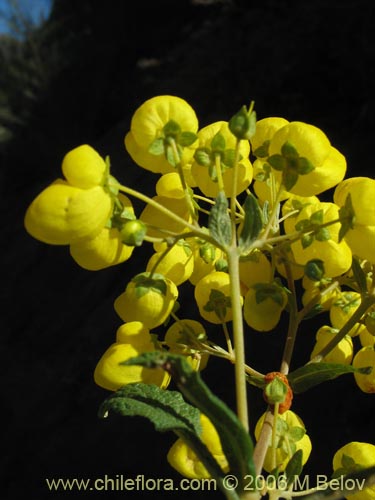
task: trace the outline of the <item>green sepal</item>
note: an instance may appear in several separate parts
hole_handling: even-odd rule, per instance
[[[339,376],[349,373],[356,373],[367,374],[371,373],[372,369],[371,367],[367,367],[355,368],[351,365],[347,365],[336,363],[329,363],[322,362],[318,363],[310,363],[299,368],[289,374],[288,379],[290,385],[294,393],[302,393],[309,389],[326,381],[335,379]]]
[[[299,448],[293,455],[289,461],[285,469],[285,474],[288,488],[292,484],[301,473],[303,468],[302,462],[303,456],[303,451]]]
[[[239,239],[239,246],[241,252],[246,253],[246,251],[256,239],[263,227],[263,217],[262,212],[257,199],[251,192],[247,197],[243,206],[245,214],[244,219],[242,230]]]
[[[253,287],[255,290],[255,295],[256,303],[258,304],[268,299],[271,299],[282,308],[284,304],[284,292],[285,294],[284,288],[276,283],[258,283],[253,285]]]
[[[178,138],[178,144],[182,147],[188,147],[192,145],[197,139],[197,135],[191,132],[185,131],[186,132],[181,132],[181,133]]]
[[[367,282],[366,275],[360,264],[359,260],[357,257],[353,256],[352,260],[352,264],[351,268],[353,273],[354,278],[359,288],[360,292],[367,292]]]
[[[282,171],[286,168],[287,164],[287,163],[286,159],[281,155],[279,154],[275,154],[270,156],[267,160],[267,161],[271,166],[273,168],[278,171]]]
[[[130,220],[125,223],[121,229],[120,233],[121,237],[121,241],[126,245],[131,246],[141,246],[147,231],[146,225],[140,220]]]
[[[264,158],[268,156],[268,152],[270,143],[270,140],[265,140],[264,143],[253,151],[254,156],[255,156],[258,158]]]
[[[294,171],[290,170],[283,171],[282,182],[286,190],[289,191],[291,190],[298,180],[298,175],[299,174]]]
[[[165,148],[164,139],[160,137],[160,138],[155,139],[150,145],[148,149],[148,152],[153,155],[158,156],[164,154],[165,150]]]
[[[123,363],[125,365],[139,365],[149,368],[161,368],[170,373],[178,388],[186,399],[208,417],[216,429],[219,435],[223,451],[228,461],[231,473],[239,479],[239,491],[241,491],[249,479],[250,474],[255,480],[255,469],[253,461],[253,444],[250,436],[233,411],[221,400],[215,395],[211,391],[201,378],[199,373],[195,371],[182,356],[174,355],[159,351],[155,351],[142,354]]]
[[[181,128],[179,124],[173,120],[169,120],[163,128],[164,135],[167,137],[168,136],[176,137],[177,136],[181,133]]]
[[[224,293],[219,290],[211,289],[209,298],[208,302],[204,305],[203,309],[208,312],[214,312],[221,321],[225,318],[228,307],[231,307],[231,298],[224,295]]]
[[[211,149],[215,152],[224,152],[226,146],[226,142],[224,136],[219,132],[217,132],[211,141],[211,145],[210,143]]]
[[[309,279],[313,281],[321,281],[324,276],[325,272],[324,263],[321,259],[312,259],[305,264],[304,269],[304,275]]]
[[[340,243],[341,241],[349,230],[354,228],[355,218],[356,218],[352,202],[350,192],[346,198],[343,206],[339,210],[339,217],[341,222],[341,226],[339,232],[338,239]]]
[[[215,201],[215,205],[211,209],[209,216],[208,223],[209,230],[212,236],[219,244],[224,246],[230,244],[232,236],[232,231],[231,220],[228,211],[228,202],[226,197],[224,191],[219,191]]]
[[[211,166],[212,162],[211,152],[208,148],[202,147],[197,149],[194,155],[194,158],[197,163],[202,166],[207,167]]]

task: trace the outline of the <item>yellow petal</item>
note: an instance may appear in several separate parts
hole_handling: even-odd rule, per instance
[[[104,175],[107,169],[106,163],[103,159],[91,146],[85,144],[75,148],[67,153],[63,159],[62,166],[62,171],[65,177],[70,184],[81,188],[86,189],[103,184],[104,180]]]

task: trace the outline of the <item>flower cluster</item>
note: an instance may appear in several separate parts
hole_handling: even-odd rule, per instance
[[[39,194],[27,210],[24,224],[30,234],[45,243],[70,246],[71,257],[81,266],[89,270],[96,270],[122,263],[130,257],[135,247],[149,243],[153,250],[142,271],[132,277],[114,303],[115,311],[124,323],[117,331],[116,340],[98,362],[94,376],[96,384],[113,392],[126,384],[141,382],[167,388],[170,376],[162,369],[123,365],[124,361],[142,353],[161,351],[183,355],[195,371],[204,368],[211,354],[241,364],[239,338],[248,337],[254,332],[277,332],[284,328],[281,319],[289,316],[288,338],[281,370],[265,376],[242,361],[243,376],[263,389],[270,411],[274,413],[275,433],[264,440],[266,413],[260,417],[255,429],[255,438],[267,444],[263,466],[266,471],[283,471],[299,449],[303,466],[311,453],[311,443],[302,420],[290,410],[293,394],[288,375],[294,340],[305,317],[320,314],[327,320],[312,339],[304,333],[311,346],[311,359],[305,366],[320,362],[351,367],[360,390],[370,393],[375,390],[375,337],[375,180],[365,177],[345,179],[347,161],[320,129],[310,124],[273,117],[257,120],[252,106],[244,108],[228,121],[219,121],[200,128],[195,111],[184,99],[165,95],[149,99],[136,110],[124,142],[127,151],[137,165],[157,175],[154,197],[149,197],[119,182],[110,175],[109,160],[105,160],[88,145],[79,146],[66,154],[62,164],[63,179],[58,179]],[[187,477],[209,477],[209,472],[183,438],[179,438],[168,454],[169,463]],[[223,471],[228,470],[228,463],[215,429],[209,419],[201,413],[202,440]],[[181,286],[191,294],[199,320],[182,318],[184,305],[177,302]],[[341,456],[350,457],[357,463],[359,444],[351,443],[334,457],[334,469],[340,469]],[[223,330],[223,342],[207,339],[206,324],[216,325]],[[143,210],[135,215],[129,196],[144,202]],[[303,292],[300,298],[296,292],[296,282]],[[358,462],[368,465],[361,454]],[[324,192],[324,201],[318,198]]]

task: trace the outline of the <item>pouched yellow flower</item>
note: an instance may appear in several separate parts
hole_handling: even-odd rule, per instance
[[[362,374],[355,371],[354,376],[356,382],[358,386],[363,392],[368,393],[375,393],[375,351],[374,346],[365,346],[360,349],[355,355],[352,363],[354,368],[358,368],[371,367],[372,369],[371,373],[367,374]]]
[[[151,205],[147,205],[143,210],[139,218],[143,222],[147,225],[147,235],[153,237],[160,237],[162,238],[169,234],[177,234],[181,233],[186,229],[183,223],[176,221],[158,209]],[[163,196],[154,196],[153,200],[172,212],[179,216],[187,222],[191,222],[191,214],[185,198],[170,198]]]
[[[279,191],[280,185],[280,180],[277,180],[273,172],[263,159],[256,159],[253,164],[253,173],[254,181],[252,185],[255,194],[259,201],[263,203],[267,201],[271,203],[275,201]],[[283,189],[281,194],[279,196],[279,200],[282,201],[288,199],[291,195],[291,193]]]
[[[199,144],[195,160],[192,164],[191,171],[197,185],[204,195],[213,198],[217,196],[220,188],[217,178],[216,165],[215,158],[218,157],[222,174],[224,191],[230,197],[233,191],[233,170],[234,152],[236,145],[236,139],[229,129],[227,121],[219,121],[205,127],[198,132]],[[250,147],[248,141],[241,141],[240,146],[240,151],[241,159],[238,164],[237,177],[236,195],[244,191],[250,184],[252,180],[253,172],[252,166],[249,159]],[[224,141],[220,147],[213,147],[212,142],[218,133]],[[205,159],[204,165],[197,159],[197,155],[200,149],[204,149]]]
[[[210,478],[210,474],[194,452],[188,446],[183,439],[179,438],[172,446],[167,455],[167,459],[170,465],[182,475],[188,478],[197,479]],[[219,436],[215,428],[209,419],[203,414],[201,414],[201,420],[202,432],[201,439],[224,472],[228,472],[228,463],[222,449]]]
[[[279,322],[282,312],[286,306],[287,302],[287,295],[283,288],[275,284],[267,282],[260,282],[251,286],[245,296],[243,313],[246,324],[257,331],[270,331],[274,329]]]
[[[69,183],[74,186],[84,189],[88,189],[99,185],[103,185],[105,181],[105,175],[107,172],[107,165],[101,156],[90,146],[85,144],[75,148],[67,153],[63,159],[62,164],[62,172]]]
[[[256,130],[254,135],[251,139],[251,144],[252,152],[255,156],[259,158],[263,158],[268,156],[268,150],[270,141],[276,132],[283,127],[289,123],[286,119],[279,117],[269,117],[256,121]]]
[[[353,343],[350,336],[346,335],[323,359],[324,362],[331,363],[350,364],[353,357]],[[326,325],[319,328],[316,335],[316,343],[310,356],[310,359],[313,359],[335,336],[338,332],[338,330]]]
[[[110,196],[100,185],[87,189],[83,189],[70,185],[66,181],[58,179],[40,193],[33,201],[27,210],[24,221],[26,229],[33,237],[48,244],[67,245],[83,238],[94,237],[103,229],[112,212],[112,200]]]
[[[313,167],[313,169],[307,173],[298,175],[298,178],[294,185],[289,189],[290,192],[301,196],[310,196],[318,194],[337,185],[344,178],[346,171],[346,161],[344,156],[336,149],[332,147],[326,135],[318,128],[312,125],[301,122],[292,122],[280,129],[275,133],[270,142],[269,151],[270,156],[282,154],[282,149],[286,144],[294,149],[297,153],[299,158]],[[281,180],[281,171],[273,169],[277,180]],[[291,163],[292,169],[295,168],[295,161]],[[272,162],[270,158],[271,166]]]
[[[131,257],[134,247],[125,245],[122,242],[120,233],[117,228],[103,228],[99,234],[93,238],[86,238],[70,245],[70,253],[72,257],[82,268],[94,271],[104,269],[121,263],[127,260]]]
[[[163,249],[153,254],[147,264],[146,271],[151,272],[157,264],[156,271],[172,281],[178,286],[189,279],[193,271],[194,265],[194,260],[191,248],[187,242],[183,240],[179,240],[179,242],[174,245],[165,253],[168,247],[165,244]]]
[[[156,191],[157,195],[162,197],[182,199],[185,195],[180,176],[177,172],[172,172],[164,174],[160,177],[156,184]]]
[[[353,441],[340,448],[335,454],[333,458],[333,468],[335,472],[335,476],[343,476],[375,465],[375,445],[369,443]],[[355,493],[344,496],[349,500],[375,500],[375,486],[370,486],[372,487],[365,488]]]
[[[168,122],[172,120],[178,124],[182,131],[188,131],[196,133],[198,129],[198,120],[194,110],[185,100],[177,96],[165,95],[161,95],[152,98],[144,102],[135,112],[131,121],[131,131],[137,144],[147,149],[153,141],[161,136],[164,127]]]
[[[357,225],[371,226],[375,226],[375,207],[374,203],[375,195],[375,180],[367,177],[353,177],[342,181],[336,188],[334,194],[334,200],[337,205],[344,206],[348,194],[350,194],[352,206],[355,214],[354,227]]]
[[[367,260],[375,265],[375,226],[367,226],[355,225],[353,229],[349,229],[347,233],[345,234],[344,239],[350,248],[353,254],[362,259]]]
[[[321,229],[321,225],[331,221],[337,220],[339,216],[339,207],[333,203],[325,202],[316,203],[305,206],[294,221],[287,219],[284,224],[285,230],[292,233],[296,231],[305,231],[301,239],[291,244],[291,249],[297,264],[304,265],[311,260],[322,260],[324,264],[325,277],[333,277],[341,275],[350,269],[352,261],[352,254],[348,244],[344,241],[339,242],[339,233],[341,225],[337,222]]]
[[[206,320],[215,324],[219,324],[233,320],[232,319],[232,311],[230,295],[230,278],[228,273],[220,271],[215,271],[205,276],[195,285],[194,296],[199,309],[200,315]]]
[[[170,314],[177,299],[178,295],[178,290],[175,284],[170,280],[157,273],[152,278],[149,273],[142,273],[135,276],[128,284],[124,292],[115,300],[114,307],[116,312],[123,321],[140,321],[146,325],[150,329],[154,328],[164,323]]]
[[[252,252],[249,256],[245,256],[241,259],[239,263],[239,267],[240,279],[243,284],[248,288],[257,283],[261,281],[271,281],[272,277],[272,267],[270,262],[266,256],[260,251],[257,250]]]
[[[375,344],[375,335],[369,332],[368,328],[366,327],[367,328],[361,330],[359,334],[359,336],[360,342],[362,347],[369,346],[374,346]]]
[[[141,322],[130,322],[120,327],[117,332],[117,341],[110,346],[102,356],[97,365],[94,372],[94,379],[97,385],[111,391],[115,391],[126,384],[139,382],[158,385],[163,388],[167,387],[171,377],[163,370],[159,368],[155,369],[150,369],[135,365],[133,366],[123,366],[120,363],[145,352],[155,351],[155,347],[148,329]]]
[[[209,356],[207,353],[201,353],[199,347],[198,343],[204,341],[207,337],[206,332],[202,324],[196,320],[186,319],[182,319],[172,324],[168,329],[165,335],[164,341],[167,345],[170,352],[184,355],[194,370],[201,370],[205,368],[207,364]]]
[[[263,467],[267,472],[271,472],[277,467],[280,472],[284,471],[293,454],[298,450],[302,450],[302,466],[306,463],[310,455],[312,448],[311,440],[305,432],[305,427],[301,418],[291,410],[288,410],[276,418],[281,420],[283,423],[277,426],[276,437],[276,445],[275,462],[273,464],[271,436]],[[258,441],[266,414],[264,413],[257,422],[254,433]]]
[[[338,297],[332,304],[330,308],[330,321],[333,327],[339,329],[343,327],[354,313],[360,304],[361,300],[361,297],[359,293],[354,291],[342,291]],[[352,337],[359,335],[362,330],[366,329],[365,325],[361,323],[356,323],[351,329],[349,333]]]

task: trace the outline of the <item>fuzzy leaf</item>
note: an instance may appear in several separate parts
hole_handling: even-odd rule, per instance
[[[224,192],[221,190],[216,198],[215,204],[212,208],[210,212],[208,225],[210,232],[213,237],[218,243],[222,245],[226,245],[230,243],[232,234],[231,224],[231,220],[228,211],[228,202]]]
[[[263,227],[263,221],[262,212],[256,197],[250,193],[247,197],[243,206],[245,213],[244,221],[243,226],[239,240],[239,245],[244,252],[258,236]]]

